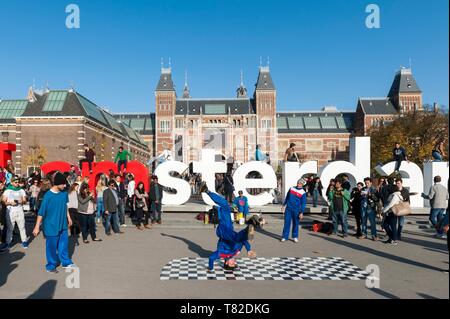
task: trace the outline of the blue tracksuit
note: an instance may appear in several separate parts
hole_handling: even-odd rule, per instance
[[[234,204],[238,209],[239,212],[244,214],[245,217],[249,212],[249,208],[248,201],[247,197],[243,196],[241,197],[239,196],[238,198],[237,196],[233,202],[233,206]]]
[[[214,261],[221,258],[230,259],[240,252],[244,244],[248,252],[252,249],[248,241],[248,236],[247,229],[242,230],[239,232],[234,231],[233,227],[233,223],[231,219],[231,210],[226,200],[222,197],[215,193],[208,191],[207,193],[210,197],[218,206],[218,215],[219,223],[216,229],[216,234],[219,239],[217,245],[217,249],[209,258],[209,269],[212,270],[214,265]]]
[[[283,206],[287,206],[286,207],[284,215],[284,219],[283,238],[287,240],[289,236],[290,226],[291,228],[291,222],[293,223],[292,234],[292,238],[298,238],[299,222],[299,214],[301,213],[303,214],[306,206],[306,202],[307,194],[303,188],[291,187],[288,192],[284,201]]]

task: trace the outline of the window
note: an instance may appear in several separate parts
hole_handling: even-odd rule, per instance
[[[160,132],[163,133],[169,133],[170,131],[170,121],[166,120],[161,120],[160,123]]]
[[[177,119],[176,122],[176,128],[183,128],[184,124],[183,126],[183,119]]]
[[[261,125],[262,123],[262,129],[266,131],[271,129],[272,125],[271,124],[271,120],[262,120]]]

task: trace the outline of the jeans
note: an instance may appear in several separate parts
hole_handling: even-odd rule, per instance
[[[85,162],[87,162],[89,167],[89,171],[92,172],[92,161],[88,161],[87,159],[83,159],[79,161],[79,166],[81,170],[82,168],[82,164]]]
[[[373,237],[377,237],[376,222],[376,213],[374,209],[368,206],[363,205],[361,209],[362,229],[362,233],[366,236],[368,235],[367,228],[367,224],[368,218],[370,221],[371,234]]]
[[[73,263],[69,256],[68,249],[68,234],[67,230],[63,230],[56,236],[46,236],[46,256],[47,260],[46,269],[49,270],[53,270],[57,267],[60,261],[63,267],[73,264]]]
[[[284,239],[288,239],[291,226],[291,222],[293,224],[292,231],[292,238],[298,238],[299,226],[299,214],[298,210],[295,210],[290,208],[286,208],[286,210],[284,214],[284,224],[282,236]]]
[[[120,232],[119,225],[119,220],[118,213],[116,212],[109,212],[109,214],[104,214],[103,218],[103,222],[105,230],[105,233],[108,234],[111,232],[111,227],[112,225],[112,229],[115,233],[119,233]]]
[[[439,161],[442,161],[442,156],[439,152],[435,151],[433,151],[432,153],[432,157],[436,160],[435,161],[441,162]]]
[[[35,211],[36,207],[36,197],[30,197],[29,203],[30,209],[30,211]]]
[[[397,160],[396,162],[394,171],[399,171],[401,164],[402,161],[401,160]]]
[[[96,218],[100,218],[103,214],[104,212],[103,197],[98,197],[97,200],[97,209]]]
[[[391,212],[387,214],[383,224],[383,228],[391,241],[395,241],[397,238],[397,231],[396,227],[397,223],[397,217]]]
[[[443,235],[442,222],[443,219],[446,211],[446,209],[442,208],[433,208],[430,210],[430,214],[429,219],[430,221],[434,227],[437,227],[437,232],[439,235]]]
[[[151,205],[151,218],[152,222],[156,222],[154,221],[160,222],[161,220],[161,205],[160,201],[159,203],[152,202]]]
[[[313,192],[313,207],[317,207],[318,201],[319,191],[316,189],[314,189]]]
[[[339,220],[341,222],[343,234],[347,234],[348,232],[347,213],[348,212],[340,211],[333,211],[332,219],[333,221],[333,233],[336,234],[337,234]]]
[[[399,216],[401,217],[397,217],[398,222],[397,223],[397,240],[401,240],[401,234],[403,227],[405,219],[405,216]]]
[[[121,171],[121,167],[123,166],[125,171],[127,167],[127,160],[119,160],[117,164],[118,166],[117,165],[118,169],[118,173],[122,172]]]
[[[96,227],[95,222],[95,218],[94,214],[88,214],[90,215],[80,213],[79,215],[82,233],[82,237],[83,241],[87,240],[89,233],[91,236],[92,240],[96,240],[96,236],[95,227]]]
[[[404,216],[396,217],[391,211],[386,217],[386,218],[383,225],[386,232],[390,240],[395,241],[396,241],[401,239],[401,232],[403,227],[404,221]]]
[[[119,199],[118,210],[118,217],[120,225],[126,224],[125,223],[125,204],[123,199]]]

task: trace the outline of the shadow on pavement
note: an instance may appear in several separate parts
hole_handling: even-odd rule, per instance
[[[377,288],[373,288],[369,290],[374,292],[386,298],[391,299],[400,299],[399,297],[385,291]]]
[[[448,253],[448,250],[443,251],[445,250],[443,250],[430,248],[423,248],[426,250],[439,253],[446,254]]]
[[[408,264],[414,266],[437,271],[442,271],[442,269],[429,265],[402,257],[388,253],[379,251],[375,249],[367,247],[353,243],[340,239],[335,239],[332,237],[325,237],[312,233],[309,235],[319,238],[344,246],[348,247],[361,252],[362,251],[381,257],[402,263]],[[397,246],[396,248],[401,248]]]
[[[418,291],[417,295],[425,299],[441,299],[424,293],[419,293]]]
[[[14,262],[16,262],[23,258],[26,255],[22,252],[6,252],[0,254],[0,287],[2,287],[7,281],[7,279],[9,275],[12,271],[18,267],[18,265]]]
[[[281,239],[281,236],[274,233],[268,231],[263,228],[257,228],[256,231],[257,232],[272,238],[279,240]]]
[[[178,236],[161,233],[161,236],[171,237],[172,238],[177,239],[184,242],[186,244],[187,244],[189,250],[199,255],[199,257],[206,258],[204,257],[209,257],[212,253],[212,251],[206,250],[197,244],[185,238],[180,237]]]
[[[413,238],[405,238],[403,235],[401,241],[404,242],[421,246],[425,248],[436,250],[443,252],[447,252],[448,251],[446,243],[439,243],[422,240]]]
[[[76,237],[73,236],[69,236],[68,241],[68,250],[70,259],[72,259],[72,257],[75,251],[75,247],[79,244],[79,239],[80,235]]]
[[[33,294],[29,295],[26,299],[52,299],[54,295],[56,288],[57,281],[55,280],[48,280],[39,287]]]

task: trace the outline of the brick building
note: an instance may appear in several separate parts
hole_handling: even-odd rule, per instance
[[[187,162],[198,160],[201,148],[213,148],[221,152],[225,158],[241,162],[253,160],[257,143],[263,151],[269,153],[272,164],[276,166],[290,143],[294,142],[301,160],[318,160],[320,166],[334,160],[347,160],[350,136],[368,135],[370,127],[387,123],[403,113],[422,110],[422,94],[410,70],[403,68],[396,73],[387,97],[369,98],[358,97],[356,111],[340,111],[335,107],[324,107],[321,111],[277,112],[277,91],[268,66],[260,66],[253,94],[249,96],[242,77],[233,98],[192,98],[186,79],[181,97],[178,98],[172,78],[172,69],[163,67],[155,90],[155,113],[120,113],[112,114],[100,108],[74,90],[58,91],[49,91],[39,94],[30,90],[26,100],[0,101],[0,128],[3,142],[16,143],[15,164],[22,174],[29,168],[39,145],[47,152],[46,161],[57,160],[73,161],[83,156],[82,146],[85,142],[93,146],[100,160],[112,160],[120,144],[131,150],[135,158],[143,162],[167,149],[172,151],[176,160]]]
[[[113,116],[74,90],[49,90],[39,93],[30,89],[26,100],[0,100],[0,131],[2,135],[2,142],[16,144],[16,148],[13,158],[17,174],[26,175],[32,170],[45,162],[61,160],[76,164],[84,155],[83,143],[87,143],[95,150],[97,161],[108,160],[114,160],[118,147],[122,146],[130,151],[134,158],[143,162],[149,159],[151,154],[146,143],[139,134],[126,124],[117,122]]]
[[[192,98],[186,80],[181,98],[177,97],[173,81],[171,68],[162,68],[159,80],[155,90],[155,113],[127,114],[114,114],[117,119],[126,123],[137,130],[149,144],[152,154],[159,154],[166,148],[173,151],[177,160],[187,162],[198,159],[200,149],[207,147],[219,150],[227,157],[244,162],[254,159],[256,144],[260,144],[263,151],[268,152],[274,164],[283,158],[285,150],[292,141],[297,144],[296,148],[302,160],[315,159],[322,165],[334,160],[348,160],[349,140],[351,136],[367,135],[370,127],[389,122],[403,113],[422,110],[422,93],[415,81],[410,69],[402,69],[396,73],[390,89],[386,97],[372,98],[358,98],[356,111],[340,111],[335,107],[324,107],[321,111],[303,112],[277,112],[277,91],[268,66],[260,66],[253,94],[249,97],[241,75],[241,82],[237,89],[235,98]]]

